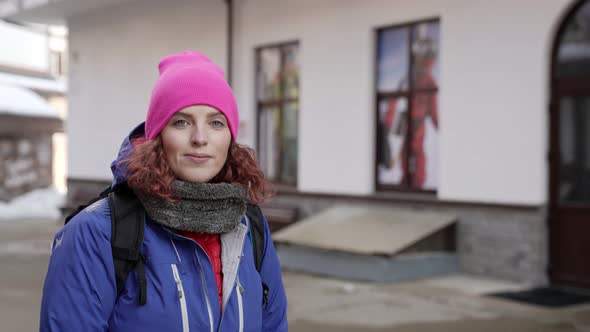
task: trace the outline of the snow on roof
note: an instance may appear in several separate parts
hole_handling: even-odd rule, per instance
[[[67,89],[67,82],[64,78],[58,79],[44,78],[32,77],[14,74],[10,73],[0,72],[0,84],[7,85],[14,85],[21,86],[25,88],[29,88],[37,91],[61,94],[65,94]]]
[[[55,118],[59,118],[58,113],[49,105],[45,99],[28,89],[21,87],[0,84],[0,114],[14,114],[24,116],[34,116]]]

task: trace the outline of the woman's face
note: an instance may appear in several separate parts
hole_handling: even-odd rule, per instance
[[[221,112],[212,107],[204,105],[194,105],[182,109],[173,115],[161,132],[163,147],[167,160],[172,170],[178,179],[189,182],[202,183],[208,182],[220,172],[226,161],[231,140],[231,135],[226,118]]]

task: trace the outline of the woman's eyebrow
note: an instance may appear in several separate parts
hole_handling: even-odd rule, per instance
[[[218,111],[211,111],[211,112],[207,114],[208,119],[209,118],[212,118],[217,116],[222,115],[222,113]]]
[[[174,116],[178,115],[184,118],[188,119],[192,119],[192,116],[190,114],[182,112],[183,111],[179,111],[174,114]]]
[[[193,119],[193,116],[191,114],[183,112],[184,111],[178,111],[172,116],[180,116],[186,119],[191,120]],[[205,116],[208,118],[214,118],[224,114],[217,110],[215,111],[211,111]]]

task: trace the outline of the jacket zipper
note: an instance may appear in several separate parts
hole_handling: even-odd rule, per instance
[[[187,307],[186,300],[183,287],[182,282],[180,278],[176,264],[171,264],[172,270],[177,287],[178,291],[178,295],[180,302],[181,312],[182,318],[183,332],[189,332],[189,325]]]
[[[201,273],[200,272],[202,282],[202,286],[207,306],[208,316],[209,318],[210,332],[214,332],[213,316],[210,301],[208,295],[205,277],[204,276],[204,270],[197,253],[197,258]],[[206,251],[195,241],[186,237],[173,233],[169,231],[170,233],[174,235],[193,242],[206,254]],[[178,258],[180,262],[181,259],[173,239],[171,237],[170,240]],[[185,311],[186,309],[186,300],[185,302]],[[187,332],[188,330],[188,323],[187,325]],[[207,254],[208,259],[210,259]]]
[[[236,289],[238,305],[239,317],[239,332],[243,332],[244,323],[243,306],[243,302],[242,295],[244,291],[244,289],[241,284],[238,276],[237,278],[237,282]]]
[[[200,266],[203,292],[205,296],[209,318],[210,328],[210,332],[214,332],[213,317],[210,300],[209,299],[206,285],[206,281],[204,275],[204,270],[197,253],[197,258]],[[236,275],[236,280],[238,281],[238,285],[236,287],[238,297],[239,313],[239,331],[243,332],[243,304],[242,293],[244,292],[244,288],[239,284],[239,280]],[[190,241],[194,243],[202,250],[211,262],[211,259],[201,245],[192,239],[172,232],[166,229],[171,235]],[[172,238],[171,237],[171,242],[178,258],[180,262],[180,256]],[[221,317],[223,317],[226,308],[224,306]],[[241,292],[237,290],[241,288]]]
[[[203,267],[201,267],[201,283],[203,286],[203,294],[205,294],[205,300],[207,303],[207,312],[209,315],[209,331],[213,332],[213,314],[211,310],[211,303],[209,300],[209,296],[207,292],[207,287],[205,279],[205,271],[203,271]],[[201,263],[198,264],[201,265]]]

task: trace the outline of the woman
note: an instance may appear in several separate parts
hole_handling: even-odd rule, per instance
[[[78,214],[56,235],[45,283],[41,310],[40,331],[287,331],[286,302],[279,262],[265,221],[264,251],[260,273],[256,270],[247,220],[244,216],[246,202],[260,203],[269,197],[261,171],[257,167],[251,149],[236,144],[239,122],[236,103],[231,89],[223,77],[223,71],[202,54],[190,51],[165,57],[159,64],[160,75],[152,94],[146,122],[133,130],[121,147],[118,158],[111,166],[114,177],[112,188],[127,186],[133,190],[147,214],[141,252],[144,258],[147,297],[144,305],[137,302],[141,289],[131,272],[126,280],[122,291],[118,296],[111,246],[111,213],[107,199],[99,200]],[[268,293],[263,304],[263,284],[268,286]]]

